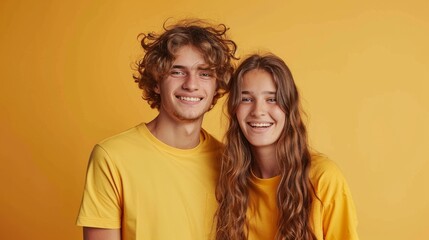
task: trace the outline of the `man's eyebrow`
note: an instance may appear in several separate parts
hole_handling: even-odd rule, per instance
[[[205,70],[214,71],[215,69],[207,65],[201,65],[196,68],[199,70]],[[171,68],[174,69],[187,69],[188,67],[181,65],[172,65]]]
[[[186,69],[186,67],[182,65],[172,65],[171,69],[172,68],[183,69]]]
[[[207,65],[201,65],[200,67],[199,65],[197,69],[200,70],[206,70],[213,71],[216,69],[213,67],[211,67]]]

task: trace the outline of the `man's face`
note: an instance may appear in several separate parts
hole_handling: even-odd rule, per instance
[[[216,80],[213,69],[209,69],[208,66],[199,50],[192,46],[189,45],[179,48],[175,55],[175,59],[169,72],[159,83],[155,91],[160,94],[161,102],[160,113],[159,118],[164,118],[174,122],[202,121],[204,113],[209,110],[216,92]]]

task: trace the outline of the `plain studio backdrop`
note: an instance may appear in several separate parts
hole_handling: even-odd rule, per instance
[[[170,17],[176,20],[186,17],[195,17],[214,20],[230,27],[229,35],[239,46],[238,55],[242,57],[254,51],[271,51],[284,59],[292,71],[303,98],[303,105],[306,112],[311,146],[327,155],[339,165],[348,181],[356,204],[359,221],[359,233],[362,240],[429,239],[429,228],[427,218],[429,214],[429,153],[429,98],[427,94],[429,87],[429,1],[423,0],[396,1],[378,0],[345,1],[341,0],[314,1],[282,0],[275,1],[237,0],[202,1],[196,0],[121,1],[97,0],[32,1],[2,0],[0,4],[0,158],[1,162],[0,179],[2,186],[0,201],[0,239],[60,239],[69,240],[81,238],[81,228],[74,226],[81,199],[88,158],[93,145],[102,139],[127,129],[143,121],[150,121],[156,114],[140,97],[141,93],[132,79],[134,61],[142,54],[137,38],[140,32],[160,31],[163,22]],[[222,114],[223,98],[205,119],[204,127],[220,139],[224,135],[226,119]]]

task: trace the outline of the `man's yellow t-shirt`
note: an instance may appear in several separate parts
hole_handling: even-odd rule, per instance
[[[348,186],[342,174],[336,165],[331,161],[321,156],[313,156],[309,176],[315,190],[316,197],[313,200],[311,212],[311,225],[314,233],[318,240],[357,240],[358,236],[356,231],[357,225],[357,220],[355,208]],[[249,221],[249,240],[270,240],[275,239],[277,229],[278,213],[276,202],[276,193],[278,185],[280,181],[280,176],[267,179],[260,179],[253,175],[251,176],[251,186],[249,190],[249,205],[247,213],[247,217]]]
[[[214,234],[213,218],[217,205],[214,194],[220,166],[221,143],[215,139],[203,130],[201,134],[200,143],[196,148],[183,150],[171,147],[160,141],[150,133],[145,124],[140,124],[132,129],[105,140],[95,146],[91,155],[87,171],[87,177],[81,207],[77,221],[77,225],[81,226],[114,229],[121,229],[122,240],[164,240],[168,239],[197,240],[207,239]]]

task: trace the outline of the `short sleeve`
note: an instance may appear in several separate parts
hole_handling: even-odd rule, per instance
[[[358,240],[357,227],[358,222],[354,203],[347,183],[343,175],[337,166],[331,160],[326,160],[324,163],[320,164],[317,192],[318,196],[322,202],[323,206],[322,220],[324,239],[331,240]]]
[[[92,151],[87,170],[86,181],[81,206],[77,220],[77,225],[80,226],[117,229],[121,227],[122,203],[122,188],[121,179],[117,169],[110,158],[108,154],[100,145],[96,145]]]

